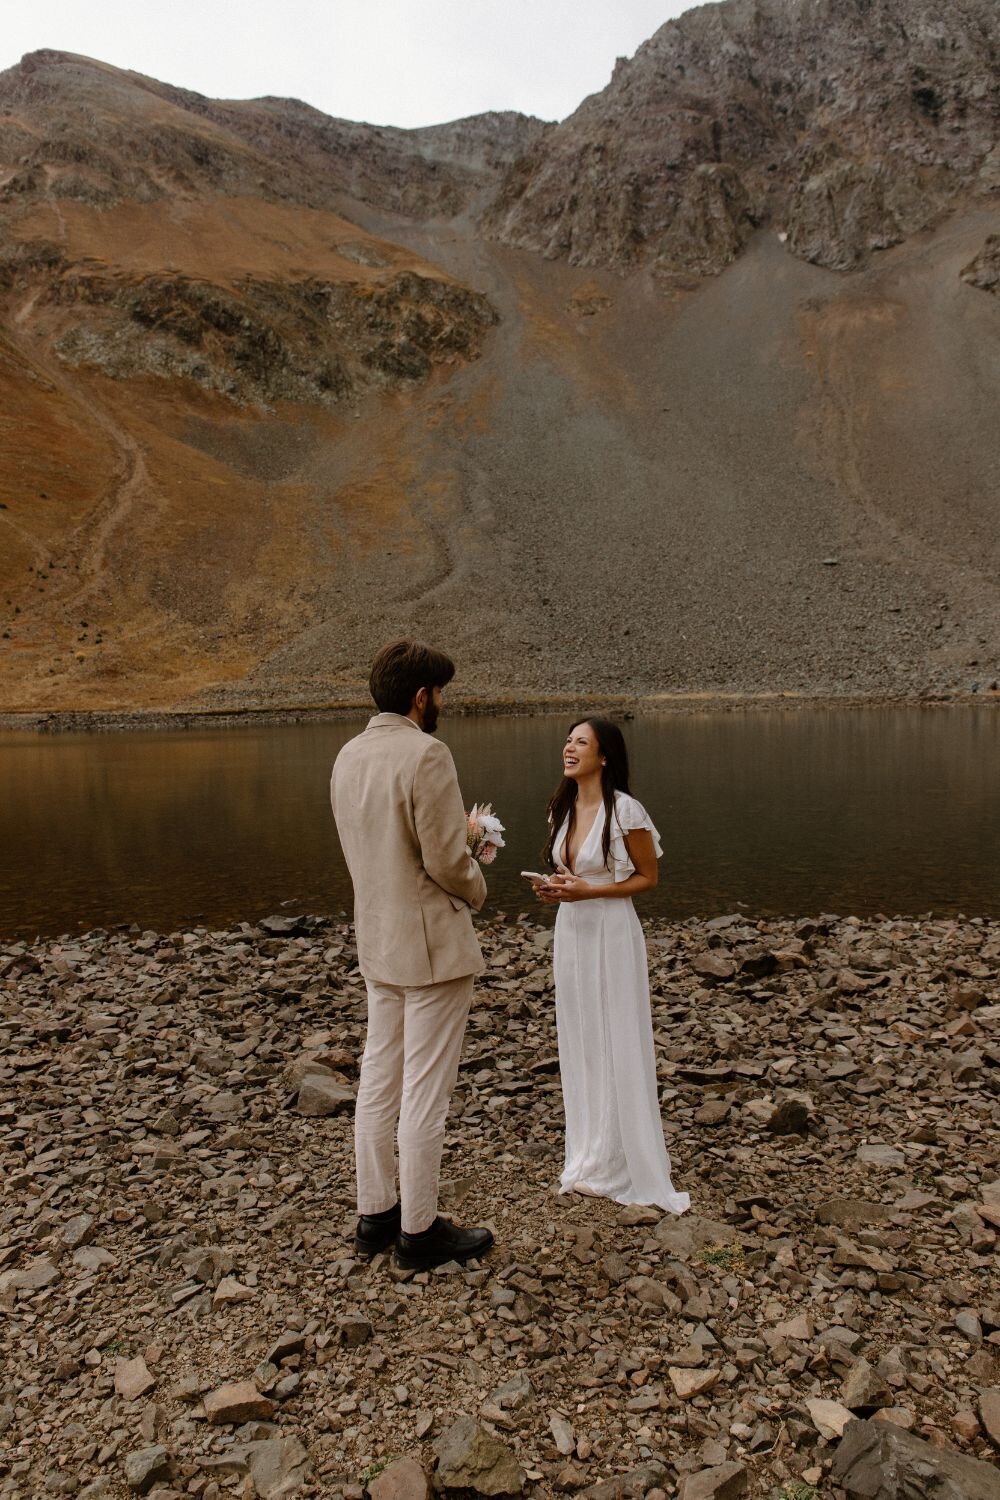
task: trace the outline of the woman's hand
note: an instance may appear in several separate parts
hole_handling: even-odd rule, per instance
[[[532,889],[534,894],[545,904],[557,904],[557,897],[550,884],[552,877],[546,877],[545,881],[538,881],[532,882]]]
[[[552,876],[542,898],[554,903],[580,901],[591,897],[594,893],[594,888],[577,876],[562,871]]]

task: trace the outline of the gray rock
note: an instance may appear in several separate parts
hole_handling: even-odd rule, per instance
[[[297,1437],[292,1436],[285,1438],[269,1438],[248,1445],[249,1469],[256,1493],[263,1500],[277,1500],[281,1497],[295,1495],[310,1479],[311,1463],[308,1451]]]
[[[463,1415],[436,1439],[433,1446],[438,1461],[435,1476],[435,1488],[444,1492],[470,1489],[481,1495],[520,1495],[527,1477],[510,1449],[469,1416]]]
[[[894,1396],[887,1381],[874,1369],[865,1358],[861,1357],[852,1366],[844,1382],[841,1394],[844,1405],[853,1411],[873,1411],[879,1408],[890,1407],[894,1404]]]
[[[353,1110],[355,1103],[355,1094],[352,1088],[330,1076],[313,1072],[303,1078],[297,1098],[296,1109],[299,1114],[310,1117],[323,1117],[335,1115]]]
[[[337,1319],[338,1338],[340,1342],[348,1348],[357,1348],[368,1342],[373,1338],[374,1330],[370,1321],[359,1315],[348,1315]]]
[[[714,982],[731,978],[736,973],[736,965],[731,959],[716,951],[710,950],[695,956],[691,961],[691,969],[705,981]]]
[[[971,1343],[981,1343],[983,1336],[983,1329],[979,1318],[971,1309],[964,1309],[955,1316],[955,1325],[959,1332]]]
[[[535,1390],[529,1378],[522,1373],[514,1376],[491,1393],[488,1399],[493,1404],[504,1410],[518,1410],[535,1397]]]
[[[305,1346],[305,1335],[297,1330],[285,1330],[267,1351],[264,1357],[266,1362],[277,1367],[286,1359],[301,1353]]]
[[[426,1475],[420,1464],[412,1457],[402,1457],[391,1463],[367,1485],[369,1500],[428,1500],[430,1489]]]
[[[580,1492],[580,1500],[625,1500],[629,1497],[644,1497],[655,1487],[662,1485],[667,1480],[667,1471],[664,1465],[654,1460],[625,1473],[596,1483]]]
[[[816,1211],[816,1219],[819,1224],[853,1228],[870,1224],[883,1223],[888,1219],[890,1211],[886,1205],[861,1199],[841,1197],[830,1199],[818,1205]]]
[[[731,1225],[692,1213],[688,1213],[679,1218],[669,1215],[662,1218],[654,1231],[655,1238],[668,1253],[687,1263],[696,1258],[701,1250],[714,1246],[738,1243],[739,1234]]]
[[[610,1283],[616,1285],[628,1279],[631,1273],[629,1263],[618,1253],[613,1251],[604,1257],[600,1262],[599,1269],[607,1278]]]
[[[678,1494],[680,1500],[736,1500],[747,1493],[749,1485],[749,1473],[745,1465],[737,1462],[726,1462],[720,1465],[702,1470],[686,1476],[681,1482]]]
[[[780,1101],[765,1123],[765,1129],[774,1135],[806,1134],[814,1113],[814,1105],[810,1095],[799,1093],[790,1093]]]
[[[985,1431],[995,1446],[1000,1449],[1000,1390],[994,1389],[986,1389],[981,1392],[979,1400],[979,1416]]]
[[[304,914],[285,916],[276,914],[261,919],[258,926],[270,936],[292,936],[303,935],[308,931]]]
[[[905,1156],[902,1150],[884,1143],[866,1143],[858,1147],[857,1154],[857,1159],[861,1164],[885,1167],[901,1167],[905,1165]]]
[[[55,1264],[45,1256],[36,1260],[22,1270],[11,1270],[0,1273],[0,1294],[9,1289],[17,1291],[34,1291],[43,1289],[59,1279],[60,1273]]]
[[[626,1290],[646,1306],[677,1311],[680,1305],[679,1300],[665,1284],[647,1276],[632,1276],[626,1283]]]
[[[140,1356],[131,1360],[119,1359],[116,1363],[114,1375],[115,1391],[126,1401],[130,1402],[138,1399],[155,1388],[156,1381],[148,1369],[144,1359]]]
[[[955,1500],[1000,1500],[1000,1473],[993,1465],[937,1447],[896,1426],[871,1421],[850,1422],[834,1455],[832,1477],[850,1496],[873,1500]]]
[[[96,1233],[96,1226],[97,1222],[94,1215],[83,1213],[70,1218],[63,1226],[61,1235],[63,1242],[69,1249],[74,1250],[89,1243]]]
[[[576,1437],[573,1429],[569,1422],[558,1412],[553,1411],[550,1415],[549,1426],[558,1451],[562,1456],[569,1456],[574,1453],[576,1445]]]
[[[218,1424],[239,1423],[254,1419],[266,1419],[272,1415],[275,1409],[274,1403],[260,1392],[251,1381],[243,1381],[228,1384],[209,1392],[204,1399],[205,1414],[209,1423]]]
[[[169,1450],[161,1445],[155,1445],[127,1454],[124,1463],[124,1476],[129,1489],[135,1493],[142,1495],[147,1494],[155,1484],[170,1482],[173,1472],[173,1458]]]
[[[731,1112],[731,1103],[724,1099],[710,1099],[698,1108],[693,1116],[696,1123],[706,1125],[714,1125],[722,1123]]]

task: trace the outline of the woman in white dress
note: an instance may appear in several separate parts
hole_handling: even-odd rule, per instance
[[[627,750],[619,727],[610,721],[594,717],[573,725],[563,750],[564,777],[549,803],[550,834],[545,854],[554,874],[534,887],[543,902],[560,905],[555,928],[554,966],[559,1057],[566,1122],[566,1151],[560,1190],[604,1196],[621,1203],[652,1204],[679,1215],[689,1207],[689,1196],[673,1189],[659,1108],[645,941],[631,897],[655,886],[661,848],[658,833],[641,804],[630,795]]]

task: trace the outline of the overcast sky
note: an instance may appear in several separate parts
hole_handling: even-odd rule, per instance
[[[218,98],[246,98],[267,94],[298,97],[329,114],[373,123],[412,126],[441,122],[490,109],[512,108],[548,119],[564,119],[586,95],[606,86],[617,55],[629,56],[664,22],[691,6],[674,0],[159,0],[1,0],[0,69],[15,64],[24,53],[44,47],[77,52]]]

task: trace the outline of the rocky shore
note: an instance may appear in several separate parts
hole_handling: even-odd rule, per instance
[[[446,1144],[444,1208],[461,1221],[492,1223],[499,1244],[483,1264],[415,1276],[353,1259],[351,1111],[364,1023],[364,989],[346,922],[288,917],[223,932],[93,932],[77,938],[0,947],[0,1495],[351,1497],[502,1494],[837,1500],[840,1495],[1000,1496],[1000,1306],[996,1277],[1000,1197],[1000,923],[824,917],[757,924],[740,915],[648,927],[663,1115],[677,1184],[693,1198],[685,1218],[557,1193],[562,1124],[550,968],[551,931],[527,921],[481,929],[489,966],[479,986]]]
[[[914,692],[909,694],[841,696],[783,692],[662,694],[651,696],[562,694],[515,697],[475,698],[457,691],[449,698],[448,713],[458,716],[525,717],[545,713],[602,713],[628,719],[646,715],[798,710],[919,707],[928,709],[987,704],[1000,707],[1000,683],[991,682],[983,692],[963,693]],[[108,733],[177,729],[226,729],[257,725],[332,721],[368,717],[373,710],[369,693],[362,689],[323,703],[262,703],[253,707],[212,709],[182,706],[171,710],[143,709],[68,710],[0,712],[0,732],[19,731],[50,733]]]

